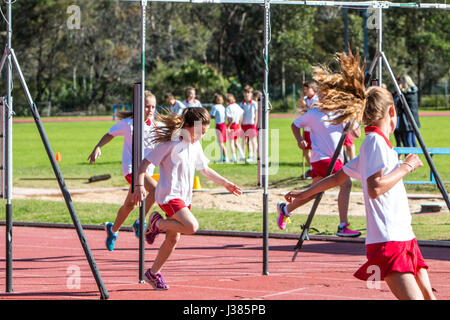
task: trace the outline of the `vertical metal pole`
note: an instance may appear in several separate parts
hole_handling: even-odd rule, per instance
[[[11,91],[12,91],[11,85],[12,81],[12,61],[10,52],[11,48],[12,30],[12,20],[11,4],[10,0],[7,4],[7,43],[6,50],[8,51],[6,76],[7,103],[6,108],[5,130],[6,138],[4,139],[5,145],[5,166],[4,170],[5,176],[4,182],[5,180],[6,213],[6,292],[12,292],[12,271],[13,267],[12,252],[12,229],[13,225],[12,212],[12,163],[12,116],[13,104]]]
[[[262,120],[262,135],[263,133],[262,142],[263,147],[262,152],[262,181],[264,190],[263,193],[263,275],[269,275],[268,268],[268,165],[269,167],[268,158],[268,135],[269,119],[268,115],[269,111],[269,94],[268,89],[269,59],[270,25],[270,0],[265,0],[264,7],[264,60],[265,64],[264,75],[264,83],[263,90],[264,100]]]
[[[376,14],[377,20],[377,33],[378,39],[377,50],[378,52],[382,52],[382,31],[383,33],[382,24],[382,8],[380,7],[376,9],[377,11],[377,16]],[[382,59],[379,59],[377,72],[378,84],[380,86],[382,86],[382,73],[383,63]]]
[[[140,107],[139,114],[140,112],[139,131],[139,146],[140,150],[139,159],[139,164],[142,162],[143,156],[144,145],[142,135],[144,128],[144,119],[145,97],[145,55],[146,33],[146,14],[147,0],[141,0],[141,52],[142,58],[141,80]],[[145,247],[144,236],[145,214],[145,199],[141,204],[139,211],[140,226],[139,253],[139,259],[140,263],[139,270],[139,280],[142,284],[144,282],[145,262]]]
[[[369,58],[368,39],[368,32],[367,21],[368,13],[367,8],[363,10],[363,41],[364,53],[364,57],[367,62],[367,66],[369,66],[370,63]]]

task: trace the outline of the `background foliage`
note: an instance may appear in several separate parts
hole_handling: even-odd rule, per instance
[[[127,104],[131,102],[132,84],[140,80],[140,8],[138,3],[128,3],[115,0],[17,0],[13,5],[13,45],[34,99],[44,115],[73,112],[91,114],[111,113],[112,104]],[[262,53],[263,45],[263,7],[256,5],[207,5],[176,3],[149,3],[147,14],[147,30],[146,57],[147,87],[156,93],[160,104],[165,91],[172,91],[182,100],[185,86],[196,86],[201,101],[209,103],[213,92],[233,92],[240,100],[241,88],[247,83],[259,90],[262,86],[264,65]],[[271,10],[270,75],[271,98],[278,109],[285,110],[298,98],[302,81],[310,78],[312,64],[332,64],[334,54],[345,49],[344,12],[343,8],[272,5]],[[409,73],[421,90],[422,107],[444,107],[449,106],[447,92],[449,77],[450,51],[450,15],[444,10],[391,9],[384,11],[384,50],[396,75]],[[348,39],[352,48],[364,54],[363,10],[348,9]],[[15,113],[19,115],[30,115],[19,81],[14,78]],[[66,9],[72,5],[79,6],[81,15],[79,28],[69,29],[67,23],[71,16]],[[368,63],[376,50],[376,29],[368,29],[367,57]],[[0,30],[6,30],[6,22],[0,18]],[[6,33],[2,31],[0,40],[5,42]],[[2,12],[6,13],[5,4],[1,2]]]

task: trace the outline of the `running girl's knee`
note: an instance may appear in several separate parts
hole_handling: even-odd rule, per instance
[[[184,224],[185,230],[185,234],[195,234],[193,233],[197,232],[199,225],[197,221],[198,220],[192,220]]]

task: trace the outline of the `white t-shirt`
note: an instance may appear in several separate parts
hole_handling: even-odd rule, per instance
[[[216,125],[217,124],[224,123],[226,119],[225,112],[225,107],[221,104],[216,104],[212,106],[210,114],[211,114],[211,116],[215,118]]]
[[[186,107],[185,105],[178,100],[176,100],[174,104],[170,108],[171,112],[175,113],[179,115],[181,115],[183,111]]]
[[[248,103],[244,101],[240,103],[240,107],[244,110],[242,124],[246,125],[251,124],[255,124],[256,114],[258,107],[256,101],[250,100]]]
[[[132,158],[133,126],[133,118],[127,118],[119,121],[110,128],[108,134],[112,135],[113,137],[122,136],[124,137],[124,141],[122,155],[122,171],[125,176],[132,173]],[[152,120],[150,125],[146,124],[144,126],[143,138],[144,140],[144,147],[143,154],[149,150],[153,149],[154,145],[151,141],[153,137],[152,129],[154,128],[154,121]],[[147,172],[150,176],[153,175],[154,168],[153,164],[147,168]]]
[[[315,162],[326,159],[332,158],[336,149],[343,132],[344,126],[343,124],[335,125],[326,120],[332,120],[335,116],[324,113],[315,107],[293,121],[293,124],[298,128],[309,127],[311,132],[311,162]],[[343,160],[343,153],[342,149],[338,159]]]
[[[195,98],[194,102],[188,102],[185,100],[184,99],[183,104],[187,107],[202,107],[202,104],[196,99]]]
[[[244,112],[242,108],[238,105],[235,103],[228,105],[225,110],[226,116],[226,117],[234,119],[232,121],[232,123],[240,123],[241,120]]]
[[[317,94],[313,94],[315,95],[310,98],[307,96],[304,97],[304,101],[308,109],[309,110],[313,108],[313,106],[319,102],[319,99]],[[310,128],[308,127],[304,127],[304,131],[310,131]]]
[[[158,204],[166,204],[173,199],[182,199],[188,207],[192,202],[192,192],[195,174],[195,170],[202,170],[207,168],[209,161],[204,154],[200,142],[188,143],[181,140],[173,141],[160,143],[153,149],[148,151],[145,158],[154,165],[160,167],[160,176],[155,193],[155,199]]]
[[[366,240],[366,244],[386,242],[389,241],[407,241],[412,240],[415,236],[411,224],[412,219],[409,208],[407,194],[402,180],[388,191],[375,199],[370,198],[368,194],[367,178],[368,178],[382,169],[382,176],[389,174],[399,166],[397,152],[390,147],[386,142],[383,136],[374,132],[370,132],[362,143],[359,156],[355,158],[345,165],[343,169],[347,175],[362,182],[364,198],[365,200],[367,233]]]

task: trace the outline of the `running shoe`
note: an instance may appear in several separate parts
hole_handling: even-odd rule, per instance
[[[132,227],[135,234],[136,238],[139,238],[140,224],[140,222],[138,218],[133,224]],[[146,224],[144,221],[144,231],[146,228]]]
[[[277,223],[280,229],[282,230],[286,229],[287,223],[290,222],[289,216],[286,216],[284,213],[284,208],[286,205],[286,203],[280,202],[277,205],[278,216]]]
[[[148,283],[152,285],[155,290],[168,290],[169,288],[165,282],[163,277],[161,273],[159,273],[153,274],[149,268],[144,274],[145,278],[144,280]]]
[[[162,219],[162,216],[156,211],[151,214],[149,221],[149,226],[146,231],[145,234],[146,242],[151,245],[152,245],[154,241],[157,236],[161,231],[159,229],[156,225],[158,220]]]
[[[338,231],[337,231],[336,235],[340,237],[357,237],[361,235],[361,232],[353,230],[352,230],[348,228],[350,224],[346,223],[345,226],[341,227],[338,227]]]
[[[106,243],[106,247],[109,251],[113,251],[114,250],[115,242],[118,237],[118,233],[114,233],[112,230],[113,224],[114,223],[109,222],[105,223],[105,230],[107,234]]]

